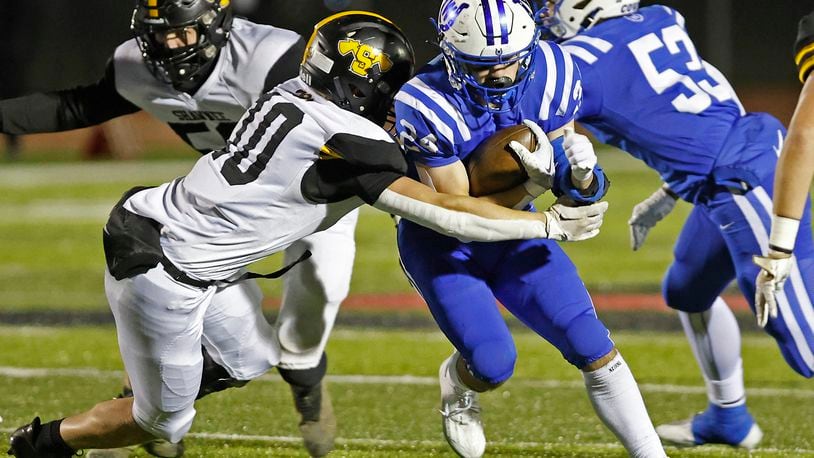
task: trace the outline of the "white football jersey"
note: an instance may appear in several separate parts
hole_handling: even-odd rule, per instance
[[[263,96],[241,119],[224,149],[202,156],[187,176],[133,195],[124,206],[129,210],[163,224],[161,241],[166,257],[186,273],[203,280],[233,279],[246,265],[284,249],[303,237],[328,228],[349,212],[363,204],[363,198],[372,204],[386,187],[403,175],[406,165],[400,149],[383,129],[366,119],[342,109],[314,92],[298,78],[293,78]],[[398,163],[398,167],[382,171],[377,162]]]
[[[141,51],[135,39],[130,40],[117,47],[113,57],[116,89],[122,97],[169,125],[190,145],[203,153],[222,148],[236,123],[263,91],[269,71],[288,50],[302,39],[296,32],[235,18],[229,38],[223,48],[211,74],[194,95],[176,90],[171,85],[158,80],[144,62]],[[296,74],[283,75],[282,81]]]

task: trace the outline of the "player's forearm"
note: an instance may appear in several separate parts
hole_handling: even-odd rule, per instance
[[[17,98],[0,101],[0,132],[11,134],[23,134],[64,131],[96,125],[119,116],[139,111],[139,108],[121,96],[116,89],[113,63],[108,63],[104,77],[92,84],[65,90],[37,93]]]
[[[801,219],[814,172],[814,78],[809,78],[806,83],[800,96],[777,167],[774,189],[774,213],[780,216],[797,219]]]
[[[2,132],[15,135],[48,132],[54,132],[86,127],[88,124],[64,111],[61,93],[56,92],[49,92],[45,93],[38,93],[0,101],[0,119],[2,119]]]
[[[115,104],[111,100],[108,106],[100,110],[94,108],[100,105],[87,102],[82,96],[79,89],[72,90],[40,93],[0,101],[0,119],[2,119],[2,132],[15,135],[36,133],[64,131],[91,126],[133,111],[128,109],[118,110]]]
[[[490,241],[537,238],[546,237],[548,233],[544,215],[513,210],[469,197],[437,193],[413,180],[403,178],[394,183],[385,190],[373,205],[378,209],[398,215],[443,234],[467,240]]]

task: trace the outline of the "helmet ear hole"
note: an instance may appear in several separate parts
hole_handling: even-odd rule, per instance
[[[365,98],[366,96],[365,92],[355,84],[351,83],[349,87],[351,94],[354,98],[361,99]]]

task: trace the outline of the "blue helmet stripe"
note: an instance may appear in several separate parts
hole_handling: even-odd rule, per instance
[[[508,19],[505,10],[505,6],[503,0],[497,0],[499,20],[501,29],[501,43],[505,45],[509,43],[508,38],[508,26],[507,21]]]
[[[486,29],[486,33],[487,45],[491,46],[495,44],[494,36],[493,23],[491,13],[491,9],[489,3],[490,0],[482,0],[481,4],[482,4],[484,12],[484,16]]]

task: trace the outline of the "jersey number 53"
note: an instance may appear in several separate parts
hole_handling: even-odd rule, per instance
[[[660,34],[650,33],[629,43],[628,47],[633,54],[643,74],[654,91],[658,94],[662,94],[668,89],[680,84],[686,89],[689,94],[683,93],[672,99],[672,104],[677,111],[695,114],[700,113],[712,105],[712,97],[721,102],[734,99],[739,104],[733,90],[723,75],[713,66],[700,58],[691,40],[682,27],[677,24],[661,29]],[[659,71],[658,67],[665,67],[664,61],[669,60],[663,55],[653,54],[665,47],[671,56],[687,54],[688,59],[684,64]]]

